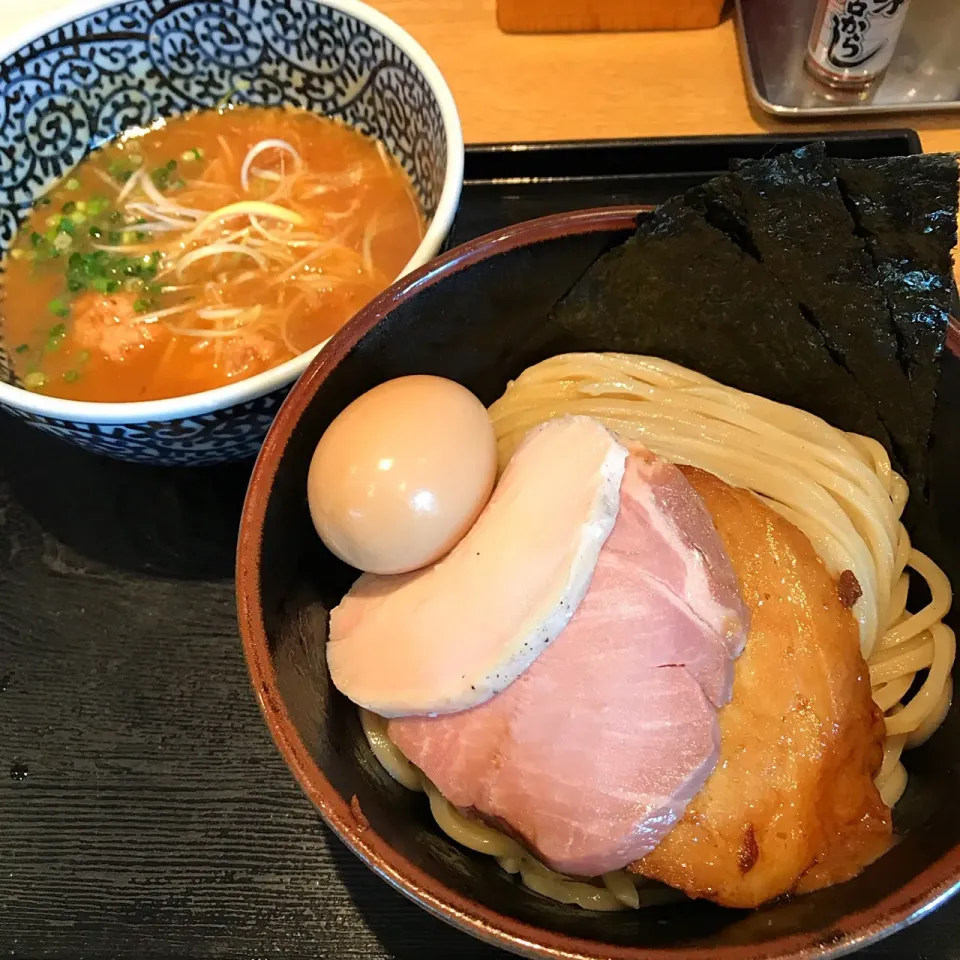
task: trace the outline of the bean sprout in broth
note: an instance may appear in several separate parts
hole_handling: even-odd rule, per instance
[[[293,108],[228,107],[158,122],[146,130],[135,130],[94,152],[39,202],[13,242],[5,264],[3,318],[6,345],[20,383],[30,390],[68,399],[125,402],[167,398],[219,387],[276,366],[325,340],[397,277],[424,237],[424,217],[407,175],[382,145],[335,121]]]

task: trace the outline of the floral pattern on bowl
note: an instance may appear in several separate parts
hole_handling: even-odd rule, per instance
[[[458,151],[456,195],[462,166],[462,141],[450,143],[450,112],[460,133],[449,92],[424,53],[390,21],[354,0],[320,3],[302,0],[129,0],[88,11],[43,33],[0,59],[0,252],[6,247],[38,198],[95,147],[131,126],[144,126],[158,118],[213,107],[232,95],[234,102],[268,106],[289,105],[336,117],[382,142],[407,172],[430,220],[442,202],[449,209],[450,152]],[[235,385],[236,402],[223,405],[223,388],[204,405],[201,393],[185,399],[188,415],[178,415],[178,400],[136,404],[136,415],[125,423],[117,404],[78,404],[35,395],[18,388],[4,343],[0,302],[0,406],[50,432],[111,456],[154,463],[208,463],[254,456],[285,392],[310,359],[308,355],[290,362],[298,369],[268,372]],[[442,234],[421,249],[417,266],[439,250]],[[453,209],[446,210],[442,233],[448,228]],[[105,409],[102,422],[94,408]]]

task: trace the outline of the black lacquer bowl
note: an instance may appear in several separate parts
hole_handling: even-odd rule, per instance
[[[600,252],[627,236],[640,212],[636,207],[558,215],[510,228],[460,247],[395,285],[337,334],[290,394],[267,438],[254,473],[241,530],[237,575],[241,631],[255,689],[273,736],[298,780],[335,833],[377,873],[427,910],[482,939],[526,956],[628,960],[667,957],[739,960],[836,956],[897,930],[937,906],[960,885],[960,822],[955,805],[960,792],[960,711],[954,706],[946,723],[930,742],[907,756],[911,785],[896,810],[897,846],[853,882],[745,912],[689,901],[616,914],[594,914],[548,901],[520,886],[491,859],[457,847],[433,825],[424,796],[407,792],[386,775],[367,748],[355,710],[329,683],[324,658],[327,612],[339,600],[355,574],[325,551],[310,524],[305,497],[308,464],[316,442],[336,414],[363,392],[392,377],[420,373],[453,377],[490,404],[525,366],[562,351],[604,349],[602,320],[591,342],[576,341],[546,320],[549,309]],[[911,536],[960,583],[960,513],[952,503],[960,462],[960,360],[950,352],[944,358],[931,464],[931,508],[920,511]]]

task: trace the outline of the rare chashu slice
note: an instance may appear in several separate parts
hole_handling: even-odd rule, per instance
[[[885,851],[891,843],[890,813],[873,782],[882,758],[883,719],[872,701],[868,668],[861,655],[856,621],[842,602],[836,580],[829,574],[807,537],[746,490],[731,488],[709,473],[684,467],[684,474],[706,503],[738,576],[752,619],[745,651],[736,664],[732,701],[720,713],[721,761],[676,826],[655,850],[632,867],[635,871],[728,907],[751,908],[785,893],[802,892],[848,879]]]
[[[719,735],[716,707],[730,699],[733,657],[742,649],[748,618],[732,568],[707,511],[679,469],[640,450],[629,458],[621,487],[621,505],[615,528],[602,550],[588,593],[565,630],[514,684],[483,705],[455,715],[432,718],[414,717],[390,720],[387,733],[399,749],[420,768],[452,804],[510,833],[550,866],[567,874],[594,876],[620,868],[658,844],[708,778],[718,757]]]
[[[511,459],[488,505],[462,541],[444,558],[422,571],[391,577],[362,575],[331,615],[327,659],[333,684],[352,701],[384,717],[435,715],[461,711],[485,702],[519,677],[565,627],[587,591],[600,550],[613,528],[619,508],[619,490],[628,451],[598,422],[585,417],[568,417],[548,422],[532,432]]]

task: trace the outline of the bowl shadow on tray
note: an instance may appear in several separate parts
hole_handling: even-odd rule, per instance
[[[120,461],[90,452],[38,430],[5,413],[0,413],[0,450],[4,450],[0,478],[11,495],[48,535],[83,557],[123,571],[181,579],[230,579],[233,574],[237,530],[252,461],[208,467],[154,467]]]
[[[339,600],[355,574],[323,550],[311,527],[303,494],[310,455],[324,428],[348,402],[387,378],[413,373],[431,373],[458,379],[488,404],[502,392],[508,378],[539,359],[568,350],[606,349],[610,345],[545,323],[549,309],[602,248],[624,237],[622,230],[552,239],[470,266],[395,308],[340,361],[302,411],[284,451],[269,497],[260,562],[260,593],[271,662],[290,723],[333,789],[347,802],[356,797],[370,828],[401,856],[457,894],[525,924],[592,941],[640,949],[741,947],[753,956],[767,941],[804,934],[803,941],[771,948],[777,957],[810,946],[817,955],[850,942],[850,918],[891,896],[960,842],[960,821],[950,812],[960,784],[955,744],[960,742],[960,716],[955,708],[935,738],[909,756],[910,786],[896,813],[897,831],[904,838],[881,861],[851,882],[815,894],[777,902],[749,912],[722,909],[704,901],[682,901],[635,912],[597,914],[561,906],[529,892],[501,871],[494,860],[453,845],[434,825],[424,797],[402,789],[379,767],[365,743],[355,709],[329,684],[323,652],[328,612]],[[957,579],[960,519],[950,503],[960,465],[960,433],[955,428],[960,407],[960,360],[946,357],[932,464],[932,506],[916,512],[915,539]],[[357,906],[388,945],[393,935],[376,916],[379,897],[351,871]],[[920,885],[911,900],[917,910],[926,892]],[[888,924],[862,931],[867,940]]]

